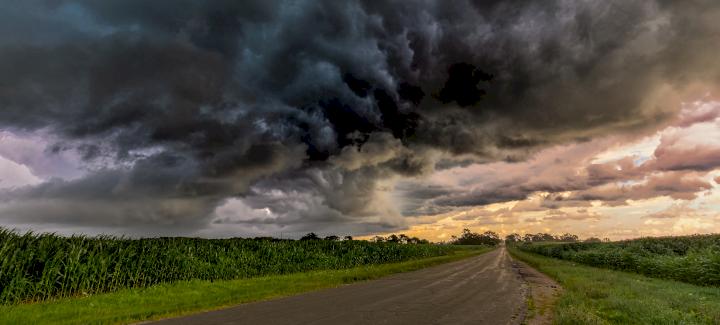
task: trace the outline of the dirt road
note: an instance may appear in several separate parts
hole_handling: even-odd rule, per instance
[[[246,304],[221,310],[160,321],[154,324],[351,324],[517,324],[521,322],[526,310],[525,295],[526,286],[505,248],[501,247],[491,252],[464,260],[411,272],[398,274],[380,279],[273,300]]]

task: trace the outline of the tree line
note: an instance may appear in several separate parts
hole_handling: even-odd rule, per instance
[[[555,235],[547,233],[541,233],[529,234],[521,235],[517,233],[513,233],[505,236],[505,242],[508,244],[524,242],[593,242],[607,242],[610,240],[607,238],[602,239],[595,237],[590,237],[584,240],[580,240],[578,236],[573,234],[567,233],[560,235]]]
[[[450,244],[457,245],[479,245],[496,246],[502,242],[499,235],[492,231],[486,231],[482,233],[477,233],[465,228],[459,236],[452,236],[452,241],[451,239]]]
[[[503,241],[498,234],[492,231],[488,231],[481,233],[472,232],[470,229],[464,229],[459,236],[452,236],[450,241],[446,244],[457,245],[478,245],[495,246],[501,243]],[[385,237],[381,236],[375,236],[369,241],[377,243],[417,244],[431,244],[429,240],[416,237],[411,237],[404,234],[392,234]],[[314,233],[308,233],[299,240],[330,240],[335,241],[340,240],[340,237],[333,235],[322,238]],[[352,240],[352,236],[345,236],[343,240]]]
[[[326,236],[323,238],[313,232],[311,232],[307,234],[300,238],[300,240],[304,241],[309,240],[320,240],[337,241],[341,241],[340,237],[336,235],[332,235]],[[343,240],[349,241],[353,240],[353,236],[344,236],[342,239]]]
[[[429,244],[430,241],[416,237],[411,237],[404,234],[392,234],[386,237],[381,236],[377,236],[373,237],[370,241],[378,243],[388,243],[411,244]],[[353,236],[345,236],[342,238],[336,235],[330,235],[323,238],[316,234],[312,232],[307,234],[300,238],[300,240],[319,240],[338,241],[343,240],[347,241],[349,240],[353,240]]]
[[[548,233],[538,233],[521,235],[517,233],[508,234],[504,239],[504,243],[509,244],[527,242],[605,242],[610,240],[606,238],[602,239],[596,237],[592,237],[582,240],[577,235],[566,233],[559,235],[555,235]],[[447,244],[458,245],[478,245],[495,246],[503,242],[503,239],[495,231],[487,231],[480,233],[472,231],[466,228],[457,236],[453,235]],[[387,236],[376,236],[369,240],[372,242],[381,243],[416,244],[431,244],[429,240],[416,237],[411,237],[404,234],[392,234]],[[341,237],[334,235],[322,237],[313,232],[303,236],[300,240],[325,240],[330,241],[353,240],[353,236],[347,236]]]

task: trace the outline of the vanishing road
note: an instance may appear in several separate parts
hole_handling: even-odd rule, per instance
[[[379,279],[272,300],[239,305],[235,307],[178,318],[161,320],[157,324],[303,324],[517,324],[521,322],[526,308],[524,295],[525,287],[524,282],[505,248],[501,248],[472,258],[406,273],[397,274]]]

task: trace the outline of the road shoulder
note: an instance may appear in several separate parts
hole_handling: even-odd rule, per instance
[[[520,275],[527,285],[526,289],[527,311],[523,324],[532,325],[538,325],[553,324],[554,308],[556,303],[562,292],[562,288],[556,281],[516,258],[512,256],[512,265],[516,272]]]

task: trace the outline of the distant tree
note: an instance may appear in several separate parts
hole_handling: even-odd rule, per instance
[[[349,235],[348,235],[344,237],[344,240],[348,241],[352,241],[353,239],[353,237]]]
[[[320,238],[318,235],[313,232],[311,232],[301,237],[300,241],[301,240],[319,240]]]
[[[498,234],[491,231],[487,231],[481,234],[472,232],[468,229],[463,229],[462,233],[459,237],[453,236],[452,244],[459,245],[485,245],[494,246],[500,243],[501,241]]]
[[[399,244],[428,244],[431,243],[427,240],[416,237],[410,237],[404,234],[396,235],[397,234],[392,234],[386,237],[379,236],[375,236],[372,240],[374,242],[401,243]]]
[[[565,234],[561,236],[555,236],[551,234],[547,233],[538,233],[534,234],[526,234],[522,237],[522,241],[527,242],[543,242],[566,241],[578,241],[578,236],[570,234]]]
[[[524,241],[539,242],[550,242],[555,241],[558,239],[556,237],[551,234],[547,233],[538,233],[534,234],[530,234],[530,240],[526,240]],[[528,236],[527,234],[524,238]]]
[[[425,239],[421,239],[417,237],[408,237],[406,241],[406,243],[411,244],[429,244],[429,241]]]
[[[562,242],[577,242],[579,239],[580,238],[576,235],[566,233],[560,236],[559,236],[558,240]]]
[[[330,241],[337,241],[341,238],[339,236],[333,235],[328,235],[330,236],[327,236],[323,239]]]
[[[508,244],[516,243],[522,241],[522,237],[518,234],[517,233],[513,233],[508,235],[505,237],[505,242]]]
[[[603,241],[599,238],[595,237],[590,237],[586,239],[585,238],[584,242],[593,243],[598,243]]]
[[[486,243],[494,246],[498,244],[502,241],[497,233],[492,231],[485,231],[481,236]]]

